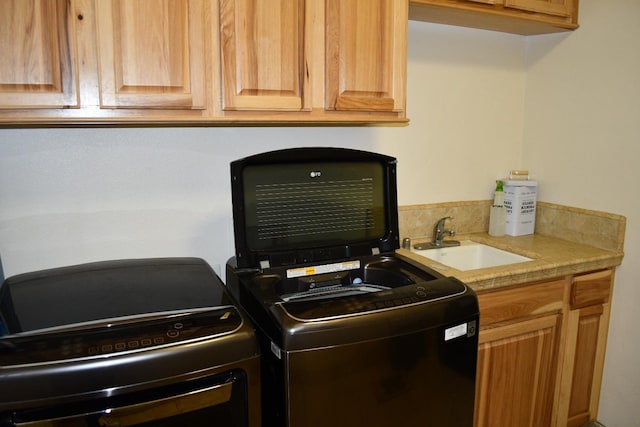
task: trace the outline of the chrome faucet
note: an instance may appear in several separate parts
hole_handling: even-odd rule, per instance
[[[446,229],[445,226],[446,220],[452,220],[454,217],[448,216],[439,219],[436,223],[433,230],[433,234],[432,241],[427,243],[421,243],[414,245],[414,249],[421,250],[439,248],[456,246],[460,246],[460,242],[455,240],[444,240],[444,238],[448,236],[453,237],[457,233],[452,229]]]
[[[444,241],[444,238],[448,236],[452,237],[455,236],[455,231],[452,229],[445,229],[445,223],[447,219],[451,220],[454,218],[450,216],[440,218],[436,223],[434,227],[433,234],[433,239],[431,243],[431,247],[456,246],[460,243],[456,241]]]

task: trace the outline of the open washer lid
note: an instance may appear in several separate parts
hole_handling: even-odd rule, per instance
[[[397,203],[396,158],[374,153],[341,148],[314,147],[281,150],[264,153],[231,162],[231,177],[235,242],[237,263],[239,268],[267,268],[390,252],[399,248]]]

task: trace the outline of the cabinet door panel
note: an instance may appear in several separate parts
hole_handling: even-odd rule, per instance
[[[576,342],[573,378],[571,389],[571,395],[569,405],[569,422],[573,421],[573,425],[581,425],[589,420],[591,405],[591,395],[594,377],[594,370],[599,334],[603,311],[602,306],[595,306],[587,309],[583,309],[579,316],[577,337]],[[574,421],[578,418],[578,422]]]
[[[184,109],[201,109],[205,107],[204,62],[204,37],[203,6],[201,0],[97,0],[96,11],[100,81],[101,108],[123,108],[132,107]]]
[[[220,7],[223,110],[275,110],[294,111],[302,109],[303,95],[301,86],[304,19],[304,2],[300,0],[221,0]]]
[[[476,385],[476,405],[475,426],[480,427],[507,426],[541,426],[550,425],[557,350],[559,315],[548,316],[481,331],[478,364],[478,373]]]
[[[529,11],[564,17],[572,16],[574,8],[574,0],[505,0],[505,7],[507,7]]]
[[[402,111],[405,107],[404,91],[406,67],[406,56],[407,2],[399,0],[326,0],[326,109],[331,110],[388,111]]]
[[[77,73],[75,58],[75,45],[72,38],[74,22],[66,0],[3,0],[0,4],[0,50],[2,57],[0,64],[0,108],[59,108],[79,106]]]

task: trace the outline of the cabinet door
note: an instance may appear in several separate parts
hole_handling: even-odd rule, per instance
[[[200,109],[205,108],[204,14],[202,0],[96,0],[96,11],[98,54],[100,76],[100,102],[102,108],[145,108]]]
[[[223,104],[223,110],[237,110],[298,111],[303,108],[303,91],[301,85],[303,70],[302,58],[304,19],[304,0],[220,0],[220,33]]]
[[[546,14],[564,17],[568,17],[574,15],[574,1],[576,2],[579,0],[504,0],[505,7]]]
[[[613,281],[613,273],[609,270],[573,277],[571,293],[571,310],[569,314],[567,326],[567,347],[561,381],[561,395],[569,398],[562,400],[558,412],[558,426],[577,427],[596,418],[599,400],[610,312],[610,297]]]
[[[509,426],[535,427],[550,425],[551,421],[557,357],[558,334],[560,315],[555,314],[480,331],[480,339],[476,388],[476,403],[475,426],[480,427]]]
[[[326,90],[325,109],[330,110],[389,111],[397,112],[405,110],[407,15],[408,2],[404,0],[326,0]]]
[[[585,423],[595,418],[598,399],[593,399],[594,395],[599,397],[600,379],[597,368],[598,364],[596,360],[599,352],[603,345],[603,329],[608,325],[608,321],[603,321],[609,317],[604,315],[604,306],[595,306],[580,310],[575,323],[570,327],[575,327],[575,342],[573,372],[573,378],[571,382],[571,388],[568,411],[567,426],[581,426]]]
[[[0,4],[0,51],[2,58],[0,62],[0,108],[66,108],[79,106],[76,56],[73,35],[74,22],[67,0],[3,0]]]

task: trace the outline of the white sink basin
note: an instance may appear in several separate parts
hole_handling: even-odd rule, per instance
[[[410,249],[415,253],[419,255],[450,267],[463,271],[506,265],[523,262],[532,261],[530,258],[499,249],[483,244],[467,240],[461,242],[460,246],[421,250],[415,249]]]

